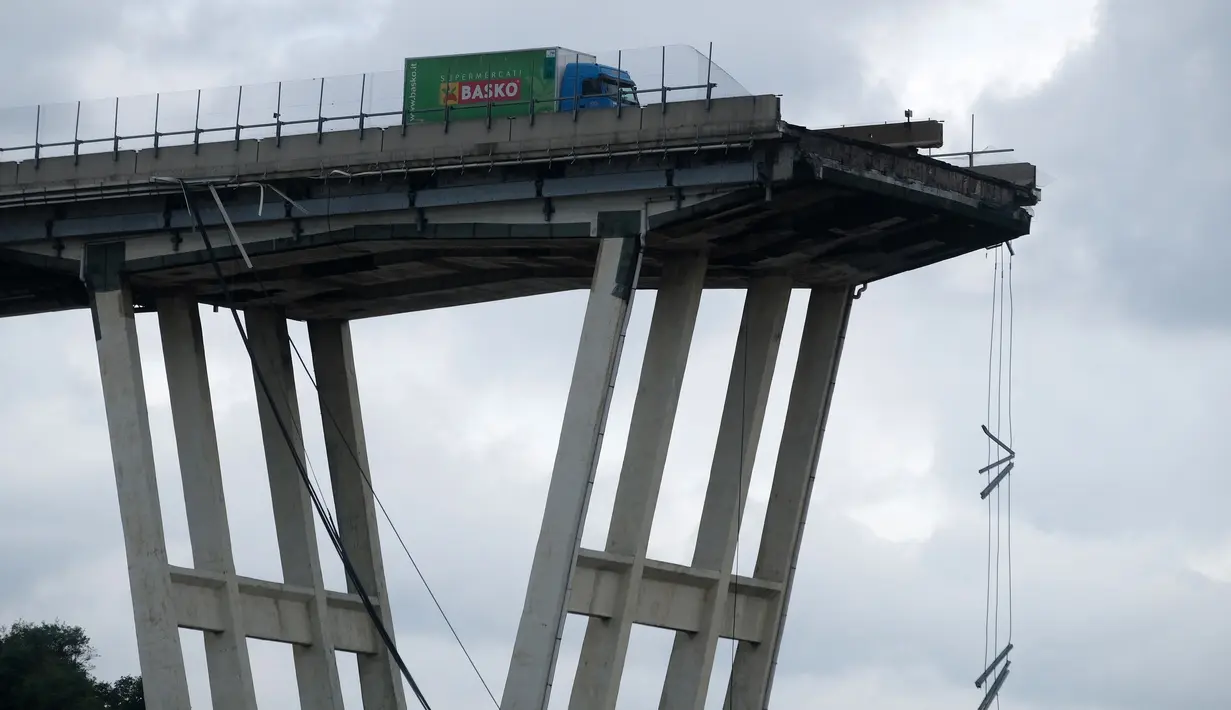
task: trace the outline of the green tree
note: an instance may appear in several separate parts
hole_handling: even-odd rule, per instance
[[[144,702],[142,681],[139,676],[123,676],[112,683],[98,682],[97,692],[102,701],[102,707],[106,710],[144,710]]]
[[[0,708],[28,710],[143,710],[144,704],[140,677],[125,676],[111,684],[93,678],[91,661],[96,657],[84,629],[58,622],[36,624],[19,621],[6,629],[0,626]]]

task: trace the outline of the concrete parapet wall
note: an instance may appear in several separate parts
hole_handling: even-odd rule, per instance
[[[153,177],[261,179],[272,176],[312,175],[337,168],[345,171],[442,167],[495,162],[568,158],[577,154],[656,150],[700,144],[738,143],[780,136],[780,105],[778,97],[770,95],[685,102],[626,110],[589,110],[502,119],[459,121],[408,126],[403,136],[401,128],[354,130],[247,140],[84,155],[0,164],[0,194],[34,193],[146,183]]]

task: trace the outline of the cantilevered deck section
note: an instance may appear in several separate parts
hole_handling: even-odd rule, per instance
[[[222,303],[222,290],[175,181],[183,179],[197,190],[199,211],[239,306],[282,306],[292,319],[358,318],[589,287],[598,250],[599,211],[643,207],[648,221],[640,288],[657,288],[665,254],[704,247],[710,254],[705,286],[743,288],[757,273],[787,273],[798,287],[867,283],[1026,235],[1037,196],[1029,165],[1005,178],[927,158],[910,150],[850,138],[851,132],[814,131],[782,122],[778,97],[754,96],[668,104],[631,110],[549,114],[521,118],[335,132],[0,163],[0,316],[88,306],[81,259],[85,244],[113,243],[108,252],[121,260],[139,304],[169,293],[193,296],[203,303]],[[204,183],[213,184],[252,264],[247,267]]]

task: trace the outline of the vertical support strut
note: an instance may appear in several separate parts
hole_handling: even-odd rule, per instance
[[[577,710],[611,710],[615,708],[644,568],[650,533],[703,288],[707,262],[704,253],[678,255],[665,263],[662,283],[656,299],[608,535],[606,551],[631,558],[631,571],[622,578],[612,618],[589,618],[583,648],[570,699],[570,708]]]
[[[501,704],[502,710],[544,710],[547,705],[565,617],[566,604],[618,367],[642,257],[643,213],[639,212],[599,212],[597,229],[600,246],[564,414],[560,438],[516,640]]]
[[[223,631],[204,631],[204,638],[213,707],[256,710],[256,699],[243,621],[222,479],[215,423],[209,387],[205,349],[198,306],[195,300],[187,297],[161,298],[157,305],[167,380],[195,569],[218,573],[225,581],[219,608]]]
[[[146,707],[152,710],[173,710],[190,706],[161,513],[148,412],[131,293],[120,277],[124,256],[123,243],[94,246],[87,249],[83,271],[90,291],[101,380],[115,474]]]
[[[852,304],[851,289],[814,289],[810,294],[805,322],[754,573],[757,579],[782,585],[783,591],[771,599],[766,615],[765,635],[760,643],[739,642],[724,704],[725,710],[760,710],[767,707],[778,653],[814,481]]]
[[[310,645],[293,645],[294,657],[301,707],[305,710],[333,710],[342,706],[339,678],[334,649],[330,639],[325,595],[311,503],[295,460],[304,461],[304,449],[286,319],[282,314],[271,309],[251,309],[246,316],[254,363],[270,388],[269,397],[258,385],[257,398],[284,582],[314,590],[308,605],[308,625],[314,642]],[[289,439],[278,425],[272,407],[277,408],[288,429]]]
[[[315,370],[339,535],[361,583],[378,607],[383,624],[392,637],[393,623],[380,548],[373,490],[368,479],[369,471],[349,324],[345,321],[313,321],[307,324]],[[364,709],[403,710],[407,705],[400,671],[388,649],[382,645],[376,654],[358,654],[359,677]],[[354,584],[348,579],[348,592],[355,593]]]
[[[716,582],[707,595],[698,633],[677,631],[659,705],[660,710],[703,710],[718,640],[725,624],[732,626],[728,600],[732,565],[736,551],[738,526],[742,515],[791,293],[791,281],[783,277],[763,277],[754,281],[748,289],[713,461],[692,566],[717,573]]]

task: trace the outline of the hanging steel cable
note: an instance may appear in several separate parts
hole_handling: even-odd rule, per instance
[[[974,683],[978,689],[994,674],[994,679],[983,695],[979,710],[986,710],[994,701],[999,709],[999,692],[1009,673],[1009,653],[1012,649],[1011,496],[1011,473],[1015,465],[1015,454],[1012,430],[1012,343],[1013,339],[1011,265],[1015,250],[1007,243],[995,248],[993,268],[992,308],[988,356],[987,412],[982,430],[987,440],[987,463],[978,473],[987,476],[987,482],[979,495],[988,502],[987,574],[985,598],[984,669]],[[1002,552],[1006,561],[1004,596],[1008,597],[1006,645],[1000,648],[1000,619]],[[993,367],[994,367],[996,416],[992,423]],[[996,499],[994,510],[990,496],[994,491]],[[995,649],[1000,649],[989,662],[988,657]]]
[[[249,357],[258,386],[267,400],[281,435],[288,444],[297,470],[309,494],[310,499],[326,531],[328,537],[343,564],[344,571],[372,622],[383,644],[387,649],[424,710],[430,710],[430,706],[413,676],[406,665],[360,579],[341,540],[339,532],[326,512],[299,452],[292,443],[292,437],[267,381],[260,367],[237,309],[228,283],[225,278],[204,225],[184,183],[180,181],[180,187],[186,207],[193,221],[195,230],[202,238],[207,254],[222,288],[225,300]]]

